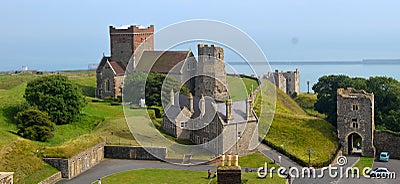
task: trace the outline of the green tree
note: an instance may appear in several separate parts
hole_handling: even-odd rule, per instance
[[[41,141],[43,142],[47,140],[52,137],[53,137],[53,133],[52,133],[55,127],[55,124],[51,121],[49,116],[45,113],[41,111],[33,109],[29,109],[18,113],[17,118],[16,116],[17,122],[18,134],[23,137],[33,140]]]
[[[351,87],[357,89],[362,89],[374,93],[374,108],[375,124],[380,127],[394,131],[400,131],[400,82],[393,78],[385,77],[370,77],[369,79],[359,78],[353,78],[343,75],[330,75],[319,78],[318,82],[313,86],[313,90],[317,93],[317,102],[313,105],[318,112],[327,114],[327,120],[336,126],[337,116],[337,112],[336,108],[337,102],[337,89]]]
[[[333,124],[336,125],[337,114],[337,106],[336,108],[337,98],[336,94],[338,88],[349,87],[349,83],[350,79],[348,76],[342,75],[328,75],[330,76],[325,76],[321,77],[318,81],[312,88],[317,95],[317,99],[318,99],[314,106],[314,107],[318,112],[323,113],[327,115],[327,120]]]
[[[370,77],[367,82],[367,90],[374,93],[375,113],[375,123],[378,125],[383,125],[387,128],[394,131],[399,131],[394,129],[400,129],[399,122],[399,117],[395,114],[399,115],[398,111],[400,110],[400,82],[393,78],[385,77]]]
[[[59,75],[51,75],[38,78],[29,82],[25,91],[24,97],[28,103],[32,106],[34,106],[41,111],[46,112],[50,117],[52,121],[58,124],[65,124],[73,122],[77,117],[80,113],[81,109],[85,106],[86,102],[84,98],[80,89],[74,84],[65,76]]]
[[[162,101],[161,96],[165,97],[164,103],[169,101],[169,94],[172,88],[175,92],[180,91],[181,94],[188,94],[189,90],[185,86],[181,86],[180,82],[173,77],[169,77],[165,74],[155,73],[148,73],[147,78],[145,73],[136,72],[136,73],[128,75],[125,80],[125,85],[123,90],[124,98],[124,102],[130,102],[137,103],[140,99],[144,97],[146,102],[146,105],[151,106],[153,105],[160,106],[162,105]]]

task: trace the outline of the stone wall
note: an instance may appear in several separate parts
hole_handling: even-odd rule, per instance
[[[166,157],[167,153],[167,149],[164,147],[146,147],[146,149],[142,147],[128,146],[105,146],[104,149],[104,157],[106,158],[119,159],[125,159],[146,160],[164,160]],[[149,152],[156,154],[156,156],[154,156],[145,150],[147,149],[152,151]]]
[[[41,184],[52,184],[61,179],[62,177],[62,175],[60,171],[56,173],[44,180],[38,183]]]
[[[377,156],[379,157],[380,152],[385,151],[389,152],[390,153],[390,157],[393,158],[400,159],[400,136],[396,136],[395,134],[387,132],[375,132],[374,139],[374,143],[376,150]]]
[[[62,178],[66,178],[70,179],[89,169],[95,165],[96,165],[101,162],[104,158],[104,150],[105,142],[102,142],[83,151],[77,154],[70,158],[65,159],[61,158],[44,158],[44,161],[61,171]]]
[[[0,184],[13,184],[13,174],[15,173],[11,172],[0,172]]]
[[[357,135],[361,137],[362,141],[362,156],[374,157],[375,153],[375,149],[373,144],[374,120],[374,97],[373,93],[367,93],[362,90],[357,90],[350,88],[344,89],[340,87],[337,91],[337,130],[338,134],[339,142],[343,149],[342,150],[343,154],[346,155],[351,154],[350,150],[353,146],[349,144],[352,135]]]

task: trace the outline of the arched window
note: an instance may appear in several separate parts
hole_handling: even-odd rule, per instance
[[[107,91],[111,91],[111,85],[109,80],[106,80],[105,84],[106,90]]]

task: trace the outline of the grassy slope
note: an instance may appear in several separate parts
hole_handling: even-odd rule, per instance
[[[228,91],[233,101],[246,99],[246,97],[251,90],[256,88],[258,87],[258,84],[256,80],[254,80],[247,78],[240,78],[231,76],[227,76],[227,79],[229,91]]]
[[[308,157],[307,150],[312,148],[311,164],[316,165],[316,164],[328,161],[333,155],[338,145],[337,144],[336,129],[328,122],[322,119],[309,116],[304,112],[298,104],[280,90],[276,90],[276,109],[273,121],[269,131],[267,135],[264,139],[276,146],[280,147],[289,153],[295,156],[304,162],[308,163]],[[271,83],[263,81],[267,83],[263,92],[266,93],[273,87]],[[263,113],[260,119],[260,127],[268,127],[267,122],[263,122]],[[263,94],[265,99],[269,100],[265,93]]]
[[[2,160],[2,164],[0,164],[0,171],[15,171],[14,179],[17,183],[36,183],[58,171],[41,160],[42,156],[53,156],[68,157],[94,144],[99,141],[98,136],[107,137],[104,132],[109,132],[113,131],[117,134],[110,137],[118,137],[120,131],[126,130],[128,125],[123,121],[111,126],[109,122],[124,118],[121,106],[111,106],[107,103],[90,103],[83,109],[81,118],[76,122],[66,125],[60,125],[56,127],[55,136],[45,143],[36,142],[24,139],[14,134],[16,131],[16,126],[12,121],[11,111],[12,107],[24,101],[23,96],[27,81],[34,79],[38,75],[25,74],[14,76],[7,74],[0,74],[0,137],[0,160]],[[70,72],[65,74],[71,77],[69,78],[81,87],[85,95],[90,96],[92,95],[88,92],[95,87],[95,80],[93,73],[81,72]],[[84,135],[92,132],[96,130],[96,134],[90,135]],[[98,123],[102,120],[106,120],[102,123]],[[39,149],[39,153],[35,152]]]
[[[189,183],[193,184],[216,183],[216,178],[207,179],[207,171],[201,172],[197,171],[179,170],[155,169],[143,169],[141,170],[134,170],[122,172],[114,174],[102,179],[102,183],[106,184],[109,183],[116,183],[123,184],[136,183],[134,184],[161,183],[165,184],[169,183],[178,184],[182,183],[183,184]],[[269,178],[261,179],[257,178],[257,173],[242,173],[242,181],[245,183],[275,183],[279,184],[280,183],[284,184],[286,180],[281,178],[274,174],[274,178]]]
[[[323,119],[326,118],[326,115],[318,113],[315,109],[314,111],[314,105],[317,100],[317,95],[313,94],[301,93],[294,99],[300,106],[308,115],[318,117]]]

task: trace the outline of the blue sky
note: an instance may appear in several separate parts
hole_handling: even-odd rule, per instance
[[[360,60],[364,58],[400,58],[400,13],[398,9],[400,2],[395,0],[370,1],[354,0],[338,0],[332,1],[310,0],[228,1],[186,1],[182,0],[156,1],[101,1],[97,0],[83,1],[53,1],[47,0],[25,1],[1,1],[0,21],[1,25],[0,34],[0,53],[2,57],[0,71],[4,71],[21,69],[21,65],[26,65],[32,69],[50,70],[73,69],[85,69],[89,64],[98,62],[103,52],[109,54],[108,25],[136,24],[147,25],[154,24],[157,30],[176,22],[192,19],[212,19],[228,23],[239,28],[251,36],[260,46],[269,60]]]

